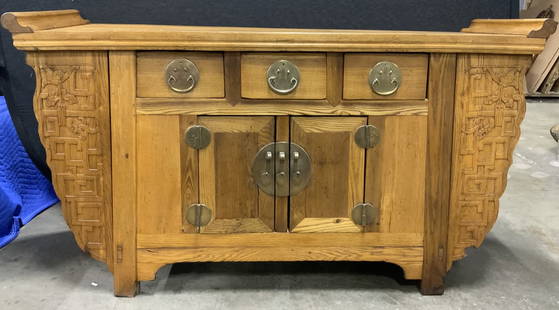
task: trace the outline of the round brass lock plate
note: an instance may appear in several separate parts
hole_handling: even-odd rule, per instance
[[[381,61],[376,64],[369,72],[369,84],[372,89],[376,94],[384,96],[392,95],[397,91],[400,86],[402,77],[399,67],[395,63],[387,61]]]
[[[360,203],[355,206],[352,210],[351,216],[354,223],[361,226],[365,226],[378,223],[379,208],[374,206],[369,203]]]
[[[199,71],[197,67],[194,63],[187,59],[175,59],[170,62],[167,66],[165,70],[165,79],[168,85],[173,91],[181,93],[185,93],[191,91],[196,85],[199,79],[200,75]]]
[[[254,181],[261,191],[269,195],[280,197],[295,195],[305,189],[309,182],[311,177],[311,159],[309,155],[301,146],[294,143],[284,142],[275,142],[262,147],[256,154],[251,167],[251,174]]]
[[[208,128],[200,125],[193,125],[186,130],[185,135],[185,142],[191,147],[195,149],[202,149],[206,147],[210,144],[211,140],[211,133]]]
[[[266,76],[268,85],[272,91],[278,94],[288,94],[296,89],[300,82],[300,74],[299,70],[297,66],[291,62],[286,60],[279,60],[271,65],[268,69]]]
[[[184,215],[187,222],[192,225],[198,227],[206,226],[211,221],[212,215],[212,210],[206,206],[202,204],[193,204],[187,208]]]
[[[380,132],[375,126],[371,125],[364,125],[359,127],[355,133],[354,137],[356,144],[365,149],[371,148],[375,146],[380,143]]]

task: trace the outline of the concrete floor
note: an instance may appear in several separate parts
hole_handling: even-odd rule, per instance
[[[514,154],[514,163],[509,174],[509,185],[501,201],[501,211],[497,223],[481,248],[469,251],[469,256],[456,263],[446,278],[447,288],[443,296],[422,296],[417,292],[416,282],[403,280],[400,269],[390,264],[378,263],[212,263],[178,264],[161,268],[155,281],[142,283],[142,293],[135,298],[115,298],[112,294],[112,277],[104,265],[90,258],[78,249],[62,218],[58,207],[52,208],[27,225],[17,240],[0,251],[0,309],[240,309],[495,309],[559,309],[559,179],[558,146],[549,136],[549,128],[559,121],[559,103],[529,103],[520,143]]]

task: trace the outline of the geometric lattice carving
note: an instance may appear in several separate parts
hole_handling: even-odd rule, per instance
[[[506,186],[508,168],[512,162],[512,153],[520,134],[519,126],[525,114],[525,103],[523,91],[524,74],[527,63],[526,58],[484,55],[462,55],[457,72],[457,86],[454,128],[453,167],[449,233],[449,263],[463,257],[465,248],[473,246],[478,248],[495,222],[498,212],[499,199]]]
[[[106,91],[95,88],[100,69],[93,64],[72,65],[71,58],[66,59],[67,64],[49,64],[50,59],[55,59],[56,55],[46,56],[39,54],[33,58],[37,82],[35,98],[35,113],[39,122],[39,133],[47,154],[47,161],[52,171],[53,184],[62,204],[64,216],[80,248],[100,260],[106,261],[108,235],[106,221],[110,215],[108,205],[110,190],[110,172],[106,162],[109,155],[105,148],[109,138],[109,132],[103,131],[101,122],[108,120],[108,101],[100,95]]]

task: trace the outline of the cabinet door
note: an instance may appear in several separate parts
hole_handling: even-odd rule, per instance
[[[252,161],[255,155],[261,147],[274,141],[275,132],[274,117],[237,117],[203,116],[198,118],[198,124],[207,127],[211,133],[211,141],[208,146],[198,151],[199,167],[199,202],[211,209],[212,219],[208,225],[201,228],[200,233],[233,233],[266,232],[273,231],[274,223],[274,197],[261,192],[253,180],[250,173]]]
[[[381,134],[380,144],[371,149],[367,150],[366,169],[365,200],[380,208],[380,220],[377,227],[368,227],[369,231],[373,229],[383,233],[424,233],[425,181],[426,174],[427,116],[369,116],[369,123],[377,128]]]
[[[367,124],[367,117],[293,117],[291,124],[291,142],[299,145],[304,148],[311,158],[311,178],[305,189],[298,193],[292,193],[290,199],[290,231],[295,232],[360,232],[362,229],[351,221],[351,210],[357,204],[363,202],[364,195],[365,149],[359,147],[354,140],[354,133],[361,126]]]

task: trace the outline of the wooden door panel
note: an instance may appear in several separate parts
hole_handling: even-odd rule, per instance
[[[380,221],[378,227],[369,229],[388,233],[424,233],[425,180],[427,121],[426,116],[369,116],[369,124],[378,128],[381,136],[381,142],[375,147],[367,150],[366,178],[365,191],[365,201],[369,202],[380,208]]]
[[[208,128],[211,133],[211,141],[208,147],[198,151],[199,161],[199,202],[212,210],[212,221],[199,231],[206,233],[227,233],[266,232],[273,231],[274,225],[274,197],[260,191],[250,174],[252,161],[259,149],[265,145],[274,141],[275,134],[273,117],[238,117],[204,116],[198,118],[198,123]]]
[[[361,228],[353,223],[350,217],[351,209],[358,203],[363,201],[363,195],[365,168],[365,150],[357,145],[354,141],[354,134],[357,128],[367,123],[367,117],[293,117],[291,124],[291,142],[302,146],[307,152],[311,159],[311,171],[312,175],[309,183],[304,190],[290,196],[290,228],[292,232],[360,232]]]
[[[137,231],[141,234],[159,234],[180,233],[182,228],[181,205],[184,201],[181,197],[181,138],[178,115],[138,115],[136,124],[137,138],[137,215]],[[197,196],[190,203],[197,203]]]

